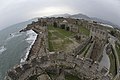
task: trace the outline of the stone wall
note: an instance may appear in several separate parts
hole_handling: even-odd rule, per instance
[[[76,48],[73,50],[73,55],[76,56],[82,53],[83,49],[90,43],[91,39],[92,38],[87,38],[85,41]]]
[[[35,58],[31,60],[31,61],[16,67],[12,70],[9,71],[7,76],[6,79],[9,80],[28,80],[33,76],[37,76],[37,78],[44,74],[44,75],[48,76],[48,79],[45,80],[51,80],[52,77],[51,76],[50,77],[48,72],[52,72],[56,74],[56,77],[59,77],[59,73],[60,75],[61,71],[60,72],[61,68],[64,72],[64,74],[62,75],[71,74],[77,76],[81,79],[82,78],[88,80],[102,80],[103,76],[105,77],[103,73],[99,73],[102,72],[98,70],[99,65],[97,64],[99,63],[92,63],[94,62],[90,59],[86,59],[76,58],[74,56],[63,53],[57,52],[59,53],[55,53],[40,57],[39,60]],[[109,78],[108,80],[110,80]],[[108,75],[107,76],[108,78]]]

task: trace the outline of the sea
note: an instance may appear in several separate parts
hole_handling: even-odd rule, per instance
[[[25,62],[26,59],[29,53],[29,49],[30,50],[32,45],[33,45],[35,40],[37,36],[37,34],[32,30],[31,30],[24,32],[20,32],[22,33],[18,32],[27,26],[28,23],[29,25],[32,21],[36,21],[38,19],[33,19],[28,21],[27,21],[16,24],[6,28],[2,30],[0,30],[0,80],[4,80],[4,78],[8,70],[14,67],[15,65],[20,64],[23,62]]]

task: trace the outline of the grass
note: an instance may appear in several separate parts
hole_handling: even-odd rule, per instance
[[[110,63],[110,74],[111,72],[114,77],[117,73],[117,68],[115,56],[113,51],[110,55],[109,53]]]
[[[69,31],[63,30],[65,29],[56,28],[57,32],[58,31],[63,35],[69,37],[73,35],[74,35],[74,33]]]
[[[89,36],[90,32],[89,30],[84,27],[80,26],[80,32],[86,35],[87,36]]]
[[[66,38],[65,37],[65,36],[60,34],[60,33],[56,31],[51,33],[58,37],[62,39]]]
[[[52,43],[54,51],[57,51],[64,50],[64,46],[62,42],[59,43],[53,42],[53,45]]]
[[[50,42],[52,35],[49,31],[48,33],[48,41],[49,45],[47,46],[49,46],[49,50],[50,52],[54,50],[52,44],[51,40]]]
[[[48,30],[54,30],[54,27],[50,25],[48,26]]]
[[[57,28],[52,27],[54,26],[49,25],[48,28],[48,30],[55,30],[62,34],[63,35],[69,37],[72,35],[74,35],[74,33],[69,31],[63,30],[65,29]]]
[[[53,51],[57,51],[64,50],[66,49],[66,45],[71,43],[73,42],[68,39],[64,39],[63,41],[57,43],[53,41],[52,43],[53,49]]]
[[[87,55],[85,53],[86,51],[84,50],[86,50],[88,45],[84,45],[86,46],[82,47],[82,49],[79,54],[83,54],[81,53],[85,54],[82,56]]]
[[[67,31],[63,29],[57,28],[52,27],[54,26],[48,26],[48,39],[49,49],[50,53],[52,51],[56,51],[65,50],[68,44],[71,44],[73,42],[68,38],[71,37],[73,34],[74,36],[74,33]]]
[[[87,53],[91,46],[90,43],[86,48],[85,52],[84,53],[84,57],[85,57]]]
[[[67,38],[65,38],[63,42],[63,44],[68,44],[73,42]]]

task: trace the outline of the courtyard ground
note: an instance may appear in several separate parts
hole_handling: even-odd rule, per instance
[[[53,52],[51,51],[68,51],[68,47],[70,51],[73,47],[73,46],[77,46],[78,44],[73,38],[73,36],[75,33],[69,31],[63,30],[65,29],[56,28],[52,26],[48,26],[48,36],[49,50],[49,51]]]

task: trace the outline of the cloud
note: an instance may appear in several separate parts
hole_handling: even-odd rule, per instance
[[[63,14],[67,13],[72,14],[70,13],[75,13],[75,11],[71,8],[63,6],[65,7],[56,7],[52,6],[54,7],[46,7],[40,10],[38,8],[38,11],[33,12],[32,15],[37,16],[42,16],[40,17],[45,16],[49,16],[55,14]]]
[[[32,18],[40,16],[46,16],[54,14],[71,13],[71,14],[75,13],[81,13],[85,14],[89,16],[96,17],[111,21],[115,23],[120,25],[119,21],[120,17],[120,1],[118,0],[6,0],[1,0],[0,6],[1,4],[0,11],[0,29],[19,22]]]

